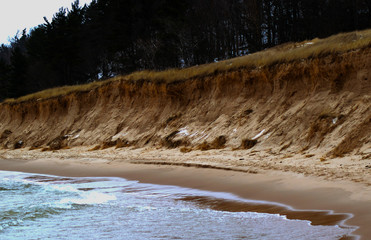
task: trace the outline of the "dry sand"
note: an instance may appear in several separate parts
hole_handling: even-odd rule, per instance
[[[98,151],[91,151],[86,147],[77,147],[70,149],[51,152],[44,152],[37,150],[30,151],[26,149],[10,150],[0,150],[0,170],[20,171],[68,176],[118,176],[128,179],[159,184],[175,185],[213,191],[229,192],[248,199],[269,201],[284,204],[299,210],[333,210],[335,214],[327,214],[323,212],[294,211],[265,205],[253,206],[240,206],[226,202],[212,204],[206,200],[197,199],[198,203],[205,204],[215,208],[233,211],[249,211],[280,213],[294,219],[305,219],[310,220],[315,224],[335,224],[348,217],[346,214],[353,214],[352,218],[346,221],[345,225],[360,226],[354,234],[361,235],[363,239],[371,239],[370,223],[371,217],[371,198],[370,169],[363,166],[369,164],[371,160],[349,159],[334,159],[323,162],[318,159],[302,158],[295,156],[285,157],[280,161],[274,160],[274,155],[263,152],[220,150],[214,150],[205,152],[199,151],[184,154],[177,150],[164,150],[151,148],[127,149],[116,149],[112,148]]]

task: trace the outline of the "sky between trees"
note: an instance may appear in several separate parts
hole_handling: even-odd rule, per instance
[[[70,8],[74,0],[0,0],[1,7],[0,10],[0,44],[7,44],[10,42],[8,40],[13,38],[16,35],[17,31],[22,32],[25,28],[29,30],[32,28],[44,23],[43,17],[46,17],[51,20],[54,14],[62,7],[66,8]],[[80,0],[80,6],[85,4],[89,4],[92,0]]]

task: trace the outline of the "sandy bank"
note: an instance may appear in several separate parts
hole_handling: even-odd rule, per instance
[[[79,91],[51,98],[29,100],[22,102],[0,103],[0,148],[10,149],[24,147],[59,149],[66,147],[95,146],[102,148],[109,146],[132,146],[139,148],[147,147],[168,149],[183,148],[187,151],[200,149],[241,148],[250,148],[254,151],[270,151],[271,156],[301,154],[301,158],[313,156],[325,159],[350,155],[365,159],[371,158],[371,61],[371,47],[355,51],[308,58],[256,68],[244,68],[214,73],[170,83],[159,81],[155,82],[143,79],[136,81],[117,80],[87,91]]]
[[[43,152],[39,150],[29,151],[25,149],[0,151],[0,170],[20,171],[70,176],[117,176],[139,181],[160,184],[175,185],[213,191],[230,192],[248,199],[276,202],[291,206],[296,209],[305,210],[334,210],[334,215],[309,214],[304,212],[287,211],[275,208],[271,211],[285,214],[294,219],[309,219],[318,224],[332,224],[347,217],[344,213],[349,213],[355,215],[345,223],[347,224],[361,227],[354,233],[361,235],[363,239],[369,239],[371,235],[369,224],[371,217],[371,190],[369,177],[370,171],[359,174],[358,182],[351,178],[353,167],[345,168],[342,178],[339,174],[333,177],[330,169],[339,163],[329,163],[313,170],[317,174],[311,174],[310,166],[303,165],[304,160],[287,158],[276,168],[272,168],[269,157],[265,158],[265,153],[257,153],[253,156],[246,155],[246,151],[232,151],[228,150],[204,152],[198,151],[185,154],[181,153],[177,150],[135,149],[108,149],[101,151],[90,151],[86,148],[81,147],[53,152]],[[235,204],[225,203],[211,205],[207,200],[203,201],[197,203],[207,204],[211,207],[234,211],[249,210],[249,206],[236,206]],[[271,207],[263,206],[258,207],[254,206],[254,211],[268,212]],[[294,171],[301,168],[308,168],[307,172]],[[322,161],[316,160],[320,166]]]

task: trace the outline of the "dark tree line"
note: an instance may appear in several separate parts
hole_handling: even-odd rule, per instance
[[[33,28],[29,33],[23,32],[14,37],[10,44],[0,46],[0,99],[16,97],[43,89],[57,86],[78,84],[144,69],[160,70],[168,68],[180,68],[234,57],[254,52],[283,43],[328,36],[336,33],[371,28],[371,0],[192,0],[94,0],[90,5],[80,7],[78,0],[68,9],[60,9],[49,22],[45,17],[45,23]]]

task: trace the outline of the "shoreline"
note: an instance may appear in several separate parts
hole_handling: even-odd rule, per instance
[[[242,170],[238,166],[208,167],[206,163],[197,163],[190,164],[186,162],[185,158],[173,163],[165,161],[160,157],[151,161],[134,159],[130,161],[117,159],[111,159],[100,156],[93,158],[81,155],[81,149],[70,149],[56,152],[58,153],[33,151],[30,157],[30,151],[24,150],[11,151],[7,150],[0,150],[0,170],[11,171],[17,171],[64,176],[74,176],[78,177],[91,176],[122,177],[129,180],[135,180],[145,183],[151,183],[165,185],[172,185],[216,192],[228,192],[242,198],[258,201],[266,201],[275,206],[279,204],[292,207],[294,211],[274,209],[272,213],[279,213],[287,215],[289,219],[302,219],[311,220],[315,226],[317,220],[319,225],[332,225],[344,221],[346,226],[356,226],[360,227],[352,234],[361,236],[361,239],[371,238],[371,229],[369,229],[369,221],[371,217],[371,188],[366,184],[343,180],[335,181],[328,181],[315,176],[305,176],[298,173],[258,169]],[[226,202],[221,202],[216,206],[211,206],[207,200],[197,199],[198,203],[221,209],[232,210],[242,210],[241,206],[237,207]],[[307,213],[324,213],[324,211],[334,211],[334,214],[328,214],[313,216]],[[261,205],[256,211],[267,212],[268,207]],[[352,218],[348,219],[346,214],[353,214]]]

